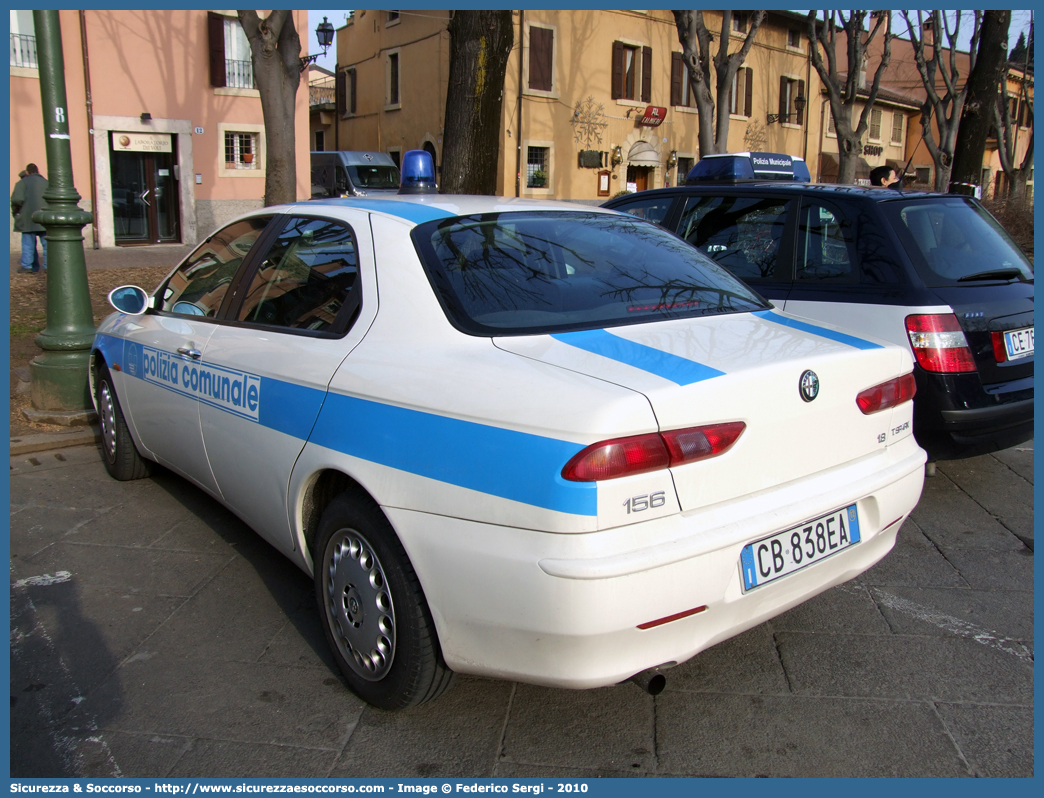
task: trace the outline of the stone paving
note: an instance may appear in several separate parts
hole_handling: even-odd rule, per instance
[[[939,465],[894,551],[870,572],[669,671],[666,692],[652,698],[631,684],[581,692],[463,677],[437,702],[394,715],[365,706],[344,687],[325,645],[308,578],[208,496],[168,472],[130,484],[109,480],[93,446],[11,456],[11,776],[256,777],[955,776],[1028,777],[1033,775],[1033,443],[993,455]]]

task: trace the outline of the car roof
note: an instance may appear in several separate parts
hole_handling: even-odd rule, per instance
[[[818,194],[824,196],[838,196],[855,197],[880,202],[904,199],[953,196],[936,192],[902,190],[842,184],[808,183],[789,181],[747,181],[745,182],[711,182],[691,184],[684,184],[674,187],[640,192],[644,197],[659,194],[694,193],[708,194],[731,193],[748,193],[753,192],[769,194],[784,193],[790,194],[797,193]],[[607,202],[606,205],[614,205],[625,200],[624,196]]]
[[[486,213],[497,213],[527,211],[565,211],[601,213],[615,213],[611,210],[595,206],[563,201],[522,199],[509,197],[433,194],[399,194],[387,197],[363,197],[319,199],[265,210],[287,212],[292,208],[298,211],[305,208],[314,213],[324,207],[357,209],[384,214],[417,224],[442,219]]]

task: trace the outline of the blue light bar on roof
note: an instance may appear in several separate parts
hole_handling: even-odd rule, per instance
[[[685,182],[689,184],[715,182],[727,182],[780,180],[800,182],[810,182],[810,174],[804,159],[786,154],[742,152],[744,153],[713,154],[705,156],[696,164],[688,174]]]
[[[402,156],[401,180],[398,194],[438,194],[436,183],[434,164],[430,154],[424,150],[409,150]]]

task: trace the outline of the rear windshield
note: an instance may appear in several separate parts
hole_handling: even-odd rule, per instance
[[[763,309],[768,305],[745,285],[677,237],[649,222],[626,216],[567,211],[494,213],[432,222],[416,227],[412,233],[429,277],[451,322],[464,332],[476,335],[515,335],[598,328]]]
[[[361,189],[398,189],[400,184],[400,176],[399,171],[395,166],[379,165],[355,165],[347,167],[354,186]]]
[[[888,202],[881,204],[927,286],[937,286],[995,280],[1033,281],[1032,266],[996,220],[973,200],[960,197],[946,197],[911,201],[907,203]]]

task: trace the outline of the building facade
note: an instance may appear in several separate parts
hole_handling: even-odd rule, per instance
[[[505,78],[497,190],[502,195],[599,201],[617,193],[676,184],[698,158],[698,115],[689,88],[674,18],[670,11],[513,11],[514,43]],[[396,159],[407,149],[426,148],[441,163],[449,63],[449,11],[366,11],[357,11],[337,33],[336,149],[387,151]],[[761,150],[803,155],[815,180],[837,179],[838,145],[824,87],[810,61],[806,16],[795,12],[769,11],[729,93],[728,151]],[[868,182],[869,171],[879,165],[906,166],[919,187],[929,187],[934,177],[931,159],[921,140],[920,119],[923,96],[908,40],[894,39],[892,58],[872,112],[857,173],[858,182]],[[737,11],[728,32],[730,53],[742,47],[750,18]],[[705,10],[704,18],[718,48],[723,13]],[[995,176],[999,165],[994,144],[983,163]],[[870,80],[881,54],[876,49],[867,60]],[[1023,134],[1016,154],[1019,164],[1030,136]],[[839,57],[846,52],[843,35],[836,46]]]
[[[254,86],[249,47],[234,11],[86,11],[60,11],[74,183],[82,197],[81,207],[94,212],[94,222],[83,230],[89,247],[96,240],[101,247],[174,243],[192,244],[232,216],[263,205],[267,156],[265,129],[258,90]],[[11,184],[29,161],[37,164],[46,177],[47,167],[32,12],[11,11]],[[295,120],[298,197],[309,197],[308,93],[303,83],[297,95]],[[307,42],[307,11],[292,12],[303,43]]]

